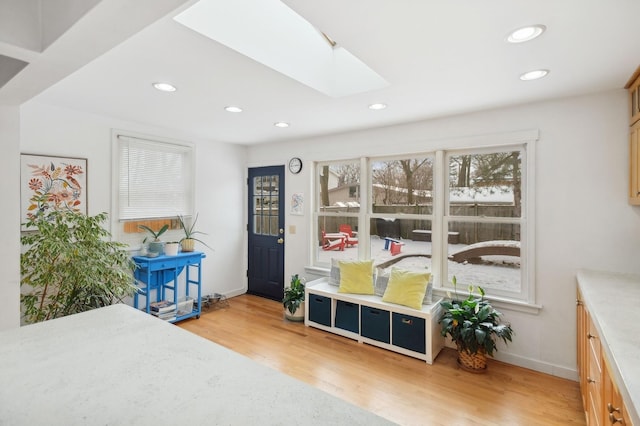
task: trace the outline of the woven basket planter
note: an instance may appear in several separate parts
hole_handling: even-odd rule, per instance
[[[183,253],[184,252],[193,252],[195,247],[195,240],[193,239],[183,239],[181,243]]]
[[[474,354],[470,353],[469,351],[458,346],[458,363],[461,368],[467,371],[475,373],[485,373],[487,366],[487,358],[486,354],[484,350],[480,350]]]

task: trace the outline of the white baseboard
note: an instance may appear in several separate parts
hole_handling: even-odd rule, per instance
[[[549,363],[539,360],[517,355],[502,351],[494,353],[494,358],[499,361],[524,368],[562,378],[575,381],[579,380],[577,369]],[[450,342],[446,342],[445,346],[455,349],[457,348]]]

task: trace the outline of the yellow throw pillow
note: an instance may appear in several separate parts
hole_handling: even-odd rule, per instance
[[[340,284],[337,292],[344,293],[363,294],[374,295],[373,277],[373,260],[367,261],[339,261],[340,277]]]
[[[430,277],[430,273],[405,270],[397,268],[392,268],[387,287],[383,296],[382,300],[386,302],[393,303],[409,307],[418,310],[422,309],[422,305],[429,281]]]

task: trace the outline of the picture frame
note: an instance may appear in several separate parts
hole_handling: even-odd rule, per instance
[[[291,202],[291,214],[294,215],[304,215],[304,194],[302,193],[295,193],[292,195]]]
[[[20,169],[21,223],[22,225],[35,213],[50,210],[68,210],[87,215],[87,159],[83,158],[30,154],[20,154],[21,160]],[[24,224],[20,229],[25,230]]]

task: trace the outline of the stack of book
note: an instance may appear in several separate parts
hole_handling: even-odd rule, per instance
[[[159,318],[167,321],[171,321],[176,319],[177,308],[175,303],[169,301],[164,300],[150,303],[150,312]]]

